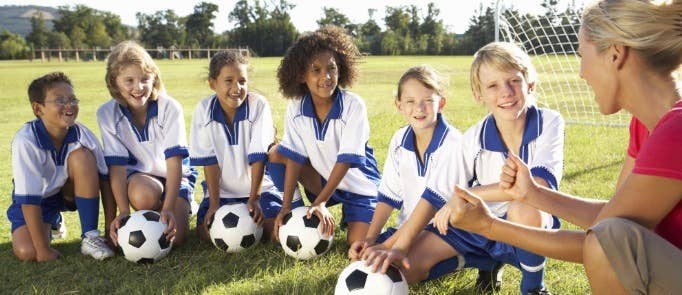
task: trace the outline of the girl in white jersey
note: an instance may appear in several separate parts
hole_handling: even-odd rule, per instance
[[[204,187],[204,198],[199,207],[197,215],[197,233],[202,240],[209,240],[208,228],[217,209],[224,204],[235,203],[246,203],[256,223],[263,223],[265,236],[269,235],[272,230],[274,219],[281,207],[281,194],[274,185],[265,169],[268,149],[274,141],[274,129],[269,104],[263,96],[248,91],[248,72],[249,62],[246,57],[232,51],[223,51],[215,54],[211,59],[209,67],[209,84],[215,94],[202,100],[196,107],[191,125],[190,142],[190,161],[192,166],[203,166],[205,178]],[[294,203],[297,207],[303,204],[298,193]]]
[[[357,77],[357,60],[361,55],[350,37],[341,29],[334,27],[325,27],[301,37],[289,48],[278,69],[278,78],[281,92],[288,98],[292,99],[287,109],[284,138],[270,154],[271,162],[286,163],[283,204],[275,224],[275,233],[289,209],[299,179],[308,192],[306,196],[313,203],[307,215],[314,214],[320,218],[324,233],[333,235],[335,220],[326,207],[338,203],[343,203],[343,222],[348,228],[347,241],[351,243],[365,237],[375,206],[379,176],[372,150],[367,144],[369,137],[369,124],[364,101],[356,94],[340,88],[350,86]]]
[[[446,81],[430,66],[424,65],[410,68],[403,74],[398,83],[398,89],[395,104],[399,113],[406,118],[408,125],[398,130],[393,136],[390,143],[378,195],[378,204],[368,232],[364,239],[354,242],[349,249],[349,257],[354,260],[360,259],[369,247],[378,243],[381,244],[372,250],[390,248],[398,239],[427,241],[426,236],[435,236],[431,233],[419,235],[429,218],[424,219],[424,224],[418,220],[412,220],[413,212],[422,199],[428,178],[438,174],[431,171],[436,163],[450,157],[449,155],[456,152],[461,144],[461,133],[445,121],[441,113],[446,103],[445,92]],[[427,247],[416,247],[411,255],[423,255],[418,259],[424,266],[413,265],[414,268],[423,269],[429,273],[429,280],[460,268],[458,257],[453,260],[431,254],[441,252],[437,248],[449,246],[443,242],[429,244],[427,253],[421,250]],[[400,209],[397,228],[390,228],[380,234],[393,209]],[[404,226],[417,230],[406,233]],[[430,206],[424,199],[423,206]],[[428,218],[430,214],[420,214]]]
[[[120,214],[110,225],[112,238],[115,242],[121,219],[129,215],[131,205],[136,210],[154,210],[160,212],[162,222],[167,224],[166,234],[169,240],[174,239],[175,246],[181,244],[186,240],[189,227],[188,220],[196,173],[189,168],[188,147],[186,142],[184,118],[182,107],[176,100],[165,94],[159,70],[147,52],[133,41],[125,41],[116,45],[107,59],[106,83],[112,98],[97,110],[97,119],[103,140],[105,158],[109,168],[112,191]]]

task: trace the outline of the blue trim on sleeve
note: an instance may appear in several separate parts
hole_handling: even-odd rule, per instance
[[[181,146],[174,146],[176,147],[172,147],[165,150],[164,153],[166,159],[177,156],[181,156],[183,158],[189,156],[189,151],[187,147]]]
[[[108,166],[113,165],[119,165],[123,166],[127,165],[129,159],[128,157],[114,156],[105,156],[105,162]]]
[[[218,163],[217,157],[213,156],[209,157],[194,158],[190,157],[190,165],[193,166],[206,166],[213,165]]]
[[[380,192],[378,194],[378,202],[382,202],[387,204],[392,207],[396,209],[401,209],[403,204],[403,202],[392,199],[385,195]]]
[[[284,146],[280,144],[278,147],[277,151],[281,154],[290,159],[298,163],[303,164],[307,163],[308,162],[308,158]]]
[[[249,165],[256,162],[266,162],[267,160],[267,154],[263,152],[258,152],[260,153],[253,153],[248,155],[248,161]]]
[[[558,190],[558,183],[555,176],[554,176],[547,168],[539,166],[541,167],[533,167],[530,171],[532,176],[537,177],[539,177],[543,179],[547,182],[551,189],[556,190]]]
[[[350,168],[357,168],[357,167],[365,165],[366,161],[366,157],[354,154],[339,154],[337,157],[337,162],[346,163],[347,163],[351,164]]]
[[[434,191],[427,187],[423,193],[421,197],[422,198],[429,202],[435,210],[439,210],[441,207],[445,205],[446,201],[444,198]]]
[[[36,205],[41,206],[42,196],[38,195],[18,195],[12,194],[12,201],[20,205],[26,204],[29,205]]]

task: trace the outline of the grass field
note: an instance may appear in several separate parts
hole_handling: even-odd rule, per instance
[[[69,293],[92,294],[206,293],[211,294],[331,294],[339,272],[347,265],[345,233],[337,230],[335,244],[331,252],[316,260],[301,262],[288,257],[277,246],[266,244],[240,254],[230,255],[217,251],[212,244],[200,242],[194,235],[185,246],[176,249],[165,259],[154,265],[135,265],[119,256],[101,263],[80,255],[79,223],[76,213],[67,213],[68,239],[56,241],[53,246],[63,254],[62,260],[46,263],[21,263],[12,255],[10,227],[4,212],[11,202],[12,180],[10,144],[15,133],[24,122],[34,119],[25,93],[31,80],[50,71],[61,70],[70,76],[81,101],[79,120],[98,133],[95,116],[96,107],[110,99],[103,80],[105,68],[103,62],[60,63],[0,62],[0,175],[0,207],[3,213],[0,222],[0,264],[4,270],[0,274],[0,293],[17,293],[60,294]],[[451,79],[448,103],[444,112],[447,119],[462,131],[486,114],[484,108],[473,103],[469,89],[468,72],[471,57],[421,57],[367,57],[361,66],[361,77],[352,90],[362,96],[367,104],[371,129],[370,143],[375,149],[377,160],[382,168],[390,136],[405,122],[396,112],[392,102],[395,85],[402,72],[410,66],[425,63],[432,65]],[[611,196],[624,154],[627,140],[627,129],[576,125],[569,125],[566,130],[565,165],[564,177],[560,185],[561,191],[603,199]],[[178,61],[158,61],[168,93],[183,103],[186,124],[190,123],[195,103],[211,93],[206,81],[208,60]],[[277,92],[275,73],[280,58],[254,58],[250,75],[251,88],[263,93],[270,101],[275,122],[281,133],[286,101]],[[583,294],[590,292],[582,266],[549,259],[546,268],[546,284],[554,294]],[[414,285],[410,291],[415,294],[472,294],[476,271],[466,270],[431,282]],[[517,294],[520,272],[507,265],[501,294]],[[334,209],[337,221],[341,210]],[[199,191],[194,195],[198,199],[203,193]],[[563,228],[573,228],[564,221]]]

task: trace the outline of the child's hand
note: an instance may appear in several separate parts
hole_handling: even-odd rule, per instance
[[[209,228],[211,224],[213,221],[215,213],[219,208],[219,206],[213,206],[209,205],[209,207],[204,217],[203,224],[203,225],[208,233],[209,232]]]
[[[329,212],[324,203],[320,204],[313,203],[307,211],[306,217],[309,218],[314,214],[320,219],[322,227],[322,234],[329,236],[333,236],[334,232],[335,221],[334,220],[333,215]]]
[[[374,273],[378,270],[385,274],[391,264],[393,264],[401,268],[406,269],[410,269],[410,264],[405,251],[400,249],[393,248],[386,250],[373,250],[366,256],[368,257],[365,261],[365,265],[369,266]]]
[[[504,192],[511,195],[516,200],[523,201],[527,195],[529,191],[538,189],[538,185],[533,178],[528,167],[518,156],[511,152],[506,160],[501,172],[499,186]]]
[[[280,226],[282,226],[284,217],[285,216],[292,210],[283,206],[280,210],[280,211],[276,217],[273,228],[273,233],[272,238],[273,236],[274,240],[279,242],[279,236],[278,234]]]
[[[51,261],[60,258],[61,254],[57,250],[50,247],[45,248],[47,249],[36,251],[36,260],[39,262]]]
[[[434,217],[434,225],[438,231],[442,235],[446,235],[448,230],[450,217],[452,213],[453,209],[455,205],[453,201],[451,200],[439,210],[436,213]]]
[[[447,206],[449,211],[449,223],[453,226],[469,232],[475,233],[486,236],[492,225],[494,218],[486,204],[479,197],[464,189],[458,186],[455,186],[455,194]],[[445,225],[439,225],[442,227]],[[444,215],[445,213],[440,214]]]
[[[349,249],[348,252],[349,258],[353,261],[355,261],[361,259],[363,252],[365,252],[368,248],[372,246],[376,243],[376,239],[368,238],[364,238],[366,239],[358,240],[356,241],[351,244]]]
[[[256,223],[260,226],[262,226],[264,220],[264,216],[260,204],[259,199],[249,198],[247,205],[249,212],[251,215],[255,223]]]
[[[167,225],[165,232],[164,230],[164,232],[168,241],[172,241],[174,239],[176,232],[176,227],[174,215],[172,211],[173,210],[161,210],[160,212],[161,218],[161,222]]]
[[[109,227],[109,236],[112,243],[116,246],[118,246],[117,233],[118,229],[120,228],[121,220],[129,216],[129,212],[121,212],[111,223]]]

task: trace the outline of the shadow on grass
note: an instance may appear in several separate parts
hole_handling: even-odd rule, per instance
[[[579,177],[589,173],[592,173],[598,170],[615,167],[616,166],[621,166],[623,162],[622,160],[618,160],[608,163],[592,167],[588,167],[580,170],[568,173],[567,173],[563,176],[563,180],[567,181],[572,180]]]

